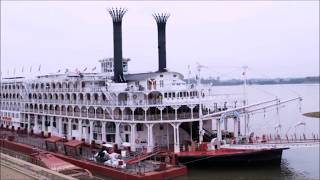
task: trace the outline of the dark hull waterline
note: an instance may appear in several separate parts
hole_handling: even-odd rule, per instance
[[[255,151],[232,154],[210,155],[199,155],[191,156],[193,155],[183,156],[179,155],[178,160],[179,162],[188,166],[219,166],[224,165],[228,166],[251,165],[258,165],[275,164],[279,164],[281,163],[282,153],[286,148],[282,149],[283,148],[279,148],[277,149],[272,149]]]

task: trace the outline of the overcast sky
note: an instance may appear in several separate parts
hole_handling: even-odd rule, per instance
[[[133,2],[49,2],[1,1],[1,70],[3,76],[11,76],[16,68],[16,75],[21,74],[24,67],[24,75],[28,74],[31,66],[33,75],[37,74],[38,67],[41,63],[41,73],[49,73],[61,70],[77,68],[81,70],[86,67],[90,70],[96,66],[100,72],[99,59],[113,56],[112,20],[105,9],[111,7],[126,7],[128,11],[123,20],[123,56],[131,58],[129,69],[130,73],[153,71],[157,70],[158,64],[157,35],[157,26],[152,16],[153,12],[167,12],[171,14],[167,24],[167,68],[187,75],[189,64],[194,71],[197,62],[208,67],[202,71],[204,75],[219,76],[226,79],[233,78],[240,78],[241,67],[245,65],[249,67],[248,76],[252,78],[257,77],[294,77],[319,75],[319,2],[315,1],[302,2],[248,1],[226,2],[220,1],[216,2],[212,1],[197,2],[193,1],[179,2],[147,2],[143,1]]]

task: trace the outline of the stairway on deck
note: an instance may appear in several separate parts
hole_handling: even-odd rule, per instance
[[[141,153],[134,157],[128,160],[127,163],[129,165],[136,163],[137,163],[146,159],[155,155],[159,154],[162,151],[158,148],[155,148],[152,152],[148,153]]]
[[[203,127],[204,132],[203,139],[204,142],[209,142],[214,138],[216,138],[216,135],[212,132],[204,128]]]
[[[191,126],[187,123],[182,123],[184,124],[180,125],[180,128],[184,130],[190,135],[191,135],[190,131],[191,132],[192,131],[192,140],[194,141],[198,141],[199,139],[199,122],[197,121],[193,122],[192,123],[192,128],[189,127]],[[212,132],[204,128],[203,127],[204,132],[203,137],[203,142],[209,142],[214,138],[216,137]]]

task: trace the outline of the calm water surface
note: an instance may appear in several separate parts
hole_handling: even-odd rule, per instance
[[[250,122],[251,131],[253,131],[257,134],[271,133],[275,133],[274,125],[280,122],[282,125],[282,134],[305,133],[309,136],[313,133],[319,134],[319,119],[305,117],[300,114],[303,113],[313,111],[319,111],[319,84],[306,84],[302,85],[252,85],[247,88],[249,102],[254,103],[263,100],[271,99],[277,96],[282,99],[292,98],[300,95],[303,99],[301,113],[299,112],[299,103],[295,102],[287,105],[281,108],[278,116],[275,109],[267,112],[266,113],[254,114]],[[281,165],[246,167],[214,167],[200,168],[194,167],[188,169],[188,175],[181,177],[175,179],[179,180],[201,180],[224,179],[250,179],[254,180],[259,179],[274,180],[281,179],[315,179],[315,180],[320,178],[319,171],[319,146],[314,147],[303,147],[291,149],[284,151]],[[229,86],[225,87],[216,87],[216,91],[220,93],[233,92],[241,92],[243,87],[241,86]],[[306,122],[306,126],[295,128],[293,127],[300,121]]]
[[[227,180],[231,179],[240,180],[276,180],[280,179],[289,180],[293,179],[296,180],[319,180],[319,147],[305,147],[301,148],[291,149],[284,152],[282,161],[281,165],[265,165],[255,166],[233,167],[214,167],[200,168],[194,167],[188,169],[188,175],[174,179],[177,180]]]

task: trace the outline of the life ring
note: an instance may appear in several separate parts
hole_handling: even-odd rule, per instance
[[[137,97],[137,95],[133,95],[133,99],[136,99]]]
[[[136,139],[135,142],[137,144],[139,144],[139,139]]]

